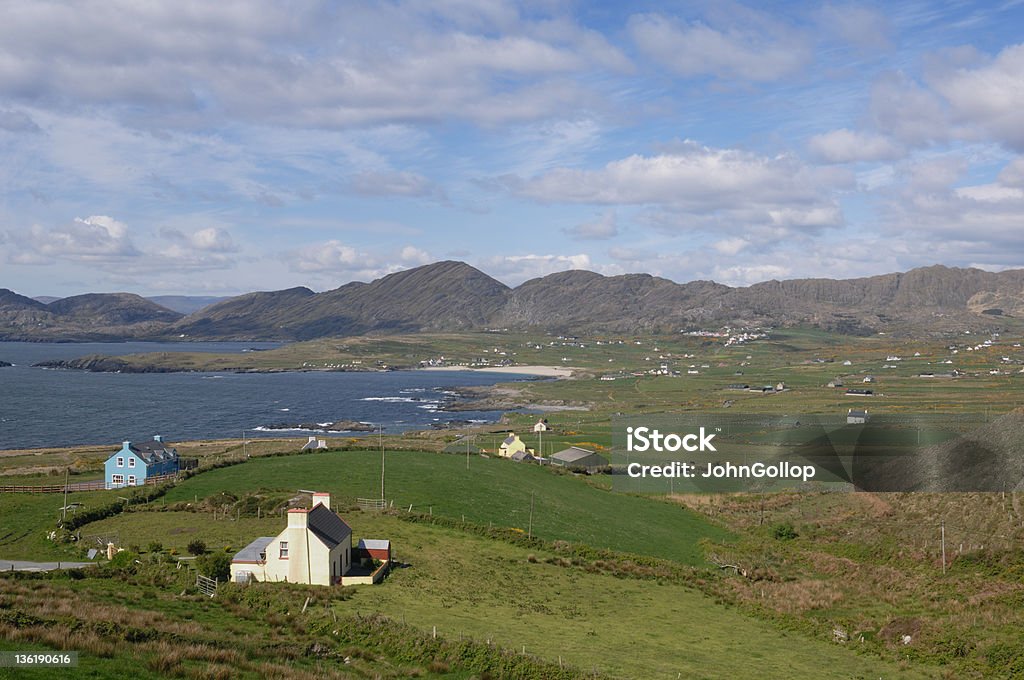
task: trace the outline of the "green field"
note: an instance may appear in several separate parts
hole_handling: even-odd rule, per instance
[[[0,555],[3,559],[44,561],[62,559],[78,559],[82,556],[68,544],[57,544],[47,538],[47,533],[57,529],[57,523],[61,516],[60,509],[63,505],[63,496],[59,494],[0,494]],[[68,495],[68,503],[81,503],[88,507],[106,504],[116,499],[116,494],[99,490],[98,492],[74,493]]]
[[[530,532],[531,496],[533,500],[533,536],[579,542],[596,547],[666,558],[688,564],[703,564],[700,539],[726,540],[730,533],[693,512],[659,500],[615,494],[571,476],[554,474],[548,469],[496,459],[472,457],[467,471],[465,456],[389,450],[386,455],[386,497],[398,508],[424,512],[480,524],[513,527]],[[380,498],[380,453],[367,451],[343,451],[254,460],[244,465],[207,472],[177,486],[165,496],[166,503],[187,502],[226,491],[237,496],[262,489],[296,492],[300,489],[329,491],[336,506],[353,505],[356,498]]]

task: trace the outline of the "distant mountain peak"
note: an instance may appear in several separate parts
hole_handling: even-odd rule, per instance
[[[117,327],[124,337],[185,337],[191,339],[290,340],[384,332],[453,331],[499,327],[577,332],[590,330],[613,332],[676,331],[686,328],[737,325],[787,326],[804,324],[847,333],[872,333],[884,328],[917,331],[1002,327],[1024,317],[1024,270],[992,271],[935,265],[898,273],[843,280],[817,278],[768,281],[745,287],[731,287],[708,280],[681,284],[644,273],[607,276],[586,270],[562,271],[533,279],[513,289],[463,261],[445,260],[388,274],[369,283],[353,282],[319,294],[301,286],[284,290],[252,292],[208,305],[186,317],[132,294],[90,294],[65,298],[46,305],[8,290],[0,290],[0,337],[64,337],[60,333]]]

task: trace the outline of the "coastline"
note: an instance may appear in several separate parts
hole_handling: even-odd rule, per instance
[[[491,373],[516,374],[562,379],[572,377],[573,373],[578,369],[571,367],[545,366],[539,365],[523,365],[518,366],[475,367],[459,366],[434,366],[418,368],[414,370],[433,371],[467,371]]]

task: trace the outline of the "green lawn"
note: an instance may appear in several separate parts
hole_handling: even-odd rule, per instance
[[[657,500],[618,494],[587,484],[585,480],[566,475],[557,475],[541,467],[495,459],[472,457],[468,470],[463,456],[412,452],[387,452],[386,457],[386,496],[396,506],[479,523],[530,530],[531,501],[533,497],[533,534],[544,539],[577,541],[593,546],[671,559],[688,564],[704,564],[699,542],[704,538],[719,541],[729,539],[729,533],[689,510]],[[226,491],[238,495],[261,489],[296,491],[302,489],[331,491],[335,505],[352,504],[357,497],[380,497],[380,453],[363,451],[349,451],[252,460],[242,465],[207,472],[182,483],[167,494],[165,502],[190,501]]]

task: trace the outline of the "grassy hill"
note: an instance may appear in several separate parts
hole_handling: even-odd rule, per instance
[[[530,529],[530,505],[533,496],[533,536],[580,542],[593,546],[671,559],[688,564],[703,564],[700,539],[727,540],[729,533],[689,510],[657,500],[615,494],[574,477],[554,474],[548,469],[496,459],[472,458],[468,470],[463,456],[400,451],[386,453],[386,496],[398,508],[406,508],[481,524]],[[380,452],[346,451],[253,460],[245,465],[211,471],[182,483],[167,494],[165,502],[193,501],[225,492],[238,496],[261,489],[295,492],[299,489],[329,490],[336,503],[354,503],[356,498],[380,497]]]

